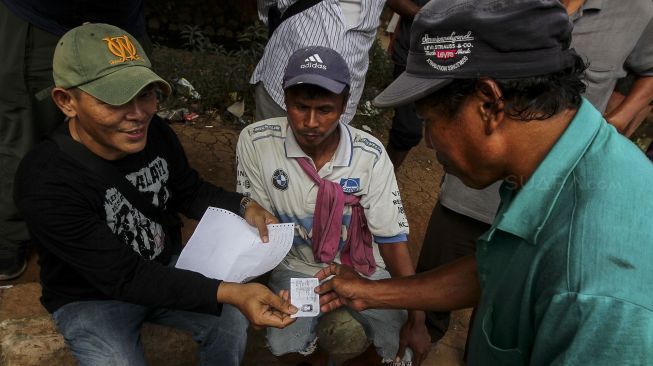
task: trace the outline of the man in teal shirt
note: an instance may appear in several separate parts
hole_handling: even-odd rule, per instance
[[[651,164],[641,152],[606,123],[588,101],[584,100],[571,123],[525,184],[519,190],[511,189],[519,184],[507,179],[502,188],[502,206],[490,230],[478,240],[476,257],[478,277],[482,292],[472,333],[469,352],[471,357],[495,364],[618,364],[650,364],[653,360],[653,312],[651,262],[653,258],[653,238],[650,222],[653,209],[651,184],[653,180]]]
[[[653,273],[648,266],[653,262],[653,166],[636,146],[616,132],[590,103],[580,97],[584,87],[580,78],[586,65],[568,45],[572,28],[564,8],[555,0],[455,0],[432,0],[420,11],[413,26],[407,71],[374,100],[378,106],[393,106],[415,101],[420,115],[424,118],[427,144],[434,149],[446,172],[456,175],[468,186],[479,189],[503,179],[502,202],[492,228],[477,242],[477,254],[412,277],[375,281],[366,280],[335,264],[316,274],[321,279],[337,275],[318,288],[324,312],[346,303],[358,311],[368,308],[407,308],[441,311],[477,306],[469,341],[468,362],[473,365],[539,365],[562,364],[614,365],[653,364]]]

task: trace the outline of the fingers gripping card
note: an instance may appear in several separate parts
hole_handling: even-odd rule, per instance
[[[298,308],[298,312],[290,317],[313,317],[319,315],[319,295],[314,290],[319,284],[318,278],[290,278],[290,296],[291,304]]]

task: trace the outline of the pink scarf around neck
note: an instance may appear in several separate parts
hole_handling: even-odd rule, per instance
[[[308,158],[303,157],[296,159],[301,167],[313,180],[319,186],[313,220],[312,237],[314,260],[325,263],[332,262],[338,251],[342,229],[342,217],[345,204],[352,207],[351,219],[344,247],[340,254],[341,263],[354,268],[357,271],[368,276],[374,273],[376,266],[372,249],[372,237],[358,196],[345,194],[339,184],[321,178],[313,165]]]

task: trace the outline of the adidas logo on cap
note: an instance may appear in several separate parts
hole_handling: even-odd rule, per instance
[[[317,53],[311,56],[306,59],[305,58],[305,62],[316,62],[323,63],[323,62],[318,54]]]
[[[322,69],[326,70],[327,69],[326,65],[324,65],[322,60],[318,54],[317,53],[305,59],[305,62],[307,62],[299,67],[303,69],[306,68],[313,68]]]

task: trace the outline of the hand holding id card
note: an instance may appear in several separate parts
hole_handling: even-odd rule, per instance
[[[295,314],[291,315],[292,318],[299,317],[313,317],[319,315],[319,295],[314,290],[319,284],[319,280],[316,278],[290,278],[290,298],[291,304],[295,306],[298,310]]]

